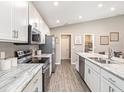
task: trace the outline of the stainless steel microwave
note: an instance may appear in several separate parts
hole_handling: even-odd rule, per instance
[[[32,27],[32,25],[29,25],[28,28],[28,42],[31,44],[40,44],[41,42],[41,35],[40,31],[35,28]]]
[[[38,45],[36,44],[41,44],[41,33],[38,29],[33,27],[32,25],[28,25],[28,42],[26,43],[15,43],[13,44],[20,45],[29,45],[33,44]]]

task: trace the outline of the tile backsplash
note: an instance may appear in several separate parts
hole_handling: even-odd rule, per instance
[[[21,50],[26,49],[38,49],[39,48],[38,45],[15,45],[12,43],[0,43],[0,52],[5,52],[5,57],[8,58],[9,57],[13,57],[14,56],[14,52],[17,50],[23,49]]]

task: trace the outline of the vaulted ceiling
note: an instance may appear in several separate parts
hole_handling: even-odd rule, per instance
[[[57,2],[49,1],[37,1],[33,2],[36,7],[42,16],[45,20],[49,27],[52,28],[65,25],[79,23],[94,20],[104,18],[110,17],[118,15],[120,15],[124,14],[124,1],[93,1],[61,1]]]

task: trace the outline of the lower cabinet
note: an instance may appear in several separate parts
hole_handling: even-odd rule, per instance
[[[87,59],[85,59],[85,75],[84,80],[92,92],[123,92],[124,90],[124,80],[115,75],[100,67],[95,64]]]
[[[75,64],[75,68],[79,73],[79,55],[77,54],[75,54],[75,60],[76,66]]]
[[[29,83],[23,91],[24,92],[42,92],[42,68],[34,77]]]
[[[101,78],[101,92],[121,92],[121,90],[120,89],[116,87],[108,81],[102,77]]]
[[[86,64],[85,67],[85,81],[89,87],[91,91],[95,92],[99,92],[100,90],[100,75],[89,66]]]

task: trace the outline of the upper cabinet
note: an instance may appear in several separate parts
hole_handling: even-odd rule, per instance
[[[16,42],[18,43],[23,42],[27,42],[28,38],[27,40],[28,35],[27,37],[28,29],[28,2],[22,2],[6,1],[5,2],[3,1],[1,2],[0,3],[0,12],[1,10],[0,19],[0,40],[6,42]]]
[[[28,24],[32,25],[34,27],[40,31],[41,33],[41,44],[45,44],[45,35],[50,33],[49,29],[47,25],[44,21],[35,7],[31,2],[21,1],[3,1],[1,2],[0,3],[0,12],[1,10],[0,19],[0,41],[8,42],[21,43],[27,43],[28,41]]]
[[[29,5],[29,24],[38,29],[41,33],[41,44],[45,44],[45,35],[48,35],[50,33],[49,29],[47,25],[44,21],[39,13],[33,4],[30,2]]]
[[[12,19],[13,19],[12,23],[12,27],[13,39],[20,42],[28,42],[28,2],[22,1],[16,1],[18,2],[14,2],[13,7],[13,11],[12,15],[13,13]]]
[[[4,40],[2,41],[13,39],[11,38],[12,34],[11,29],[12,29],[11,25],[12,19],[12,4],[14,4],[10,1],[4,1],[0,2],[0,12],[1,10],[0,17],[0,40]]]

